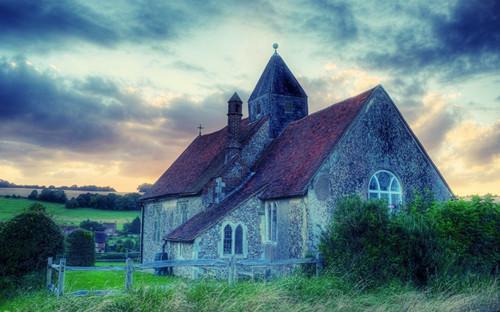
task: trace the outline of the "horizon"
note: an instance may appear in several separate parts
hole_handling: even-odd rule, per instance
[[[202,125],[204,135],[226,126],[227,100],[237,91],[244,103],[244,116],[248,116],[247,100],[273,52],[273,42],[279,43],[278,51],[308,95],[310,114],[381,84],[391,97],[456,195],[497,194],[500,189],[500,38],[500,3],[484,0],[479,6],[469,1],[447,1],[431,4],[421,1],[377,5],[360,1],[325,1],[276,3],[264,0],[258,3],[232,4],[225,3],[162,3],[153,1],[144,6],[120,0],[115,6],[94,1],[42,2],[31,4],[8,1],[0,3],[0,148],[0,178],[16,184],[110,186],[121,192],[134,192],[141,183],[154,183],[198,134],[197,126]]]

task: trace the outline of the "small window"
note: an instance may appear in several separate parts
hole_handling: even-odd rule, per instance
[[[271,242],[276,242],[277,240],[277,204],[274,202],[268,202],[270,203],[266,203],[266,212],[265,210],[266,218],[266,241]]]
[[[185,223],[187,221],[188,217],[188,210],[187,201],[183,200],[185,201],[178,201],[178,206],[181,216],[181,224]]]
[[[235,254],[240,255],[244,254],[243,253],[243,229],[241,225],[239,225],[236,227],[235,234]]]
[[[226,255],[231,255],[232,253],[232,228],[229,224],[224,227],[223,247],[223,254]]]
[[[371,178],[369,183],[368,198],[371,199],[381,199],[387,202],[388,206],[391,210],[395,210],[399,209],[402,203],[402,189],[400,184],[398,180],[394,174],[388,171],[384,170],[380,170],[375,173]]]
[[[261,108],[260,103],[256,103],[255,107],[255,111],[256,115],[260,115],[261,111]]]

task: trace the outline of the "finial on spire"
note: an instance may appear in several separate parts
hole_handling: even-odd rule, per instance
[[[199,131],[199,136],[203,135],[202,134],[202,129],[204,129],[204,127],[202,127],[201,122],[197,128]]]
[[[276,55],[277,54],[277,50],[279,46],[279,44],[275,42],[272,46],[275,51]]]

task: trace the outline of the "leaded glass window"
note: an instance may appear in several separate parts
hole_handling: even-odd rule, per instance
[[[402,190],[401,185],[399,181],[395,175],[391,172],[386,170],[380,170],[375,173],[371,178],[369,183],[368,198],[371,199],[381,199],[387,202],[388,206],[391,210],[395,210],[399,209],[402,203]]]

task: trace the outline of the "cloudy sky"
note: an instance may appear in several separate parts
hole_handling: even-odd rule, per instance
[[[310,113],[381,83],[389,92],[456,194],[500,192],[500,2],[495,0],[429,1],[273,1],[269,0],[247,1],[54,1],[0,0],[0,178],[20,184],[82,184],[110,185],[121,191],[132,191],[142,182],[154,182],[197,134],[197,124],[202,123],[208,131],[216,130],[226,123],[226,100],[237,90],[245,102],[273,51],[272,42],[280,42],[279,52],[308,92]]]

